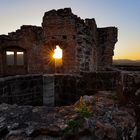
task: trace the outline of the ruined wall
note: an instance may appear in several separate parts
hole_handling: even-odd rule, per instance
[[[139,105],[140,87],[140,73],[135,73],[127,72],[127,73],[116,71],[108,71],[104,72],[94,72],[90,73],[86,72],[80,74],[82,75],[66,74],[49,74],[41,76],[41,75],[16,76],[10,77],[0,78],[0,99],[1,103],[3,102],[11,104],[15,104],[14,103],[23,105],[24,104],[44,105],[51,106],[57,105],[58,106],[65,105],[69,105],[73,103],[78,100],[80,96],[87,95],[92,95],[96,93],[98,92],[96,91],[112,91],[117,92],[120,101],[124,103],[133,102],[133,105]]]
[[[55,75],[55,81],[54,85],[55,95],[55,105],[58,106],[69,105],[73,103],[79,99],[80,95],[82,95],[82,94],[80,91],[78,94],[77,89],[78,91],[77,82],[82,78],[78,75],[69,75],[71,74],[67,75],[67,74],[65,75]]]
[[[60,70],[60,73],[80,73],[81,71],[86,72],[91,72],[104,69],[107,67],[111,66],[114,47],[117,40],[117,28],[113,27],[101,28],[97,28],[96,24],[95,19],[86,19],[84,20],[77,16],[73,14],[70,8],[63,8],[65,9],[53,10],[49,11],[44,14],[43,18],[42,27],[38,27],[29,25],[25,25],[23,26],[15,32],[10,33],[7,35],[0,35],[0,57],[2,56],[0,63],[0,75],[12,75],[32,73],[55,73],[55,63],[52,57],[53,50],[54,50],[56,45],[59,45],[63,50],[63,64]],[[25,50],[25,63],[23,67],[14,66],[12,67],[6,67],[4,59],[5,51],[8,47],[12,48],[17,47]]]
[[[38,44],[39,44],[38,40],[40,40],[41,36],[40,37],[41,31],[41,27],[31,26],[22,26],[21,29],[20,29],[15,32],[10,33],[7,35],[0,36],[0,47],[1,52],[0,52],[3,57],[2,58],[3,62],[1,65],[3,68],[3,75],[14,75],[19,74],[36,73],[40,73],[41,70],[43,70],[39,68],[42,67],[39,60],[40,60],[40,48]],[[5,51],[8,50],[12,49],[15,48],[18,50],[23,49],[25,50],[25,62],[23,67],[22,68],[23,69],[25,69],[25,72],[21,72],[21,68],[20,66],[16,66],[14,65],[13,67],[9,67],[4,63]]]
[[[96,23],[94,19],[86,19],[85,21],[76,19],[79,20],[76,23],[77,34],[77,38],[76,42],[77,40],[76,56],[78,71],[94,71],[96,68],[96,39],[97,35],[96,37],[97,31],[96,33],[97,28]]]
[[[40,75],[28,75],[24,76],[13,76],[4,78],[0,78],[0,103],[18,104],[21,105],[42,105],[43,103],[43,83],[42,76]]]
[[[119,84],[118,93],[121,93],[119,94],[122,98],[122,102],[125,103],[130,103],[130,101],[133,105],[134,106],[139,106],[140,96],[140,72],[130,72],[122,71],[122,72],[119,79]]]
[[[71,9],[67,8],[63,9],[50,11],[45,13],[43,20],[42,27],[43,25],[43,31],[44,39],[47,45],[43,48],[45,49],[49,48],[51,50],[52,48],[53,50],[55,46],[58,45],[63,49],[63,68],[62,72],[65,73],[79,72],[79,67],[76,56],[77,54],[77,45],[78,47],[77,40],[78,36],[77,35],[78,29],[81,27],[77,26],[81,23],[85,24],[83,22],[83,21],[71,12]],[[47,61],[46,59],[44,63]],[[46,67],[47,69],[50,67]],[[84,58],[83,59],[84,61]]]
[[[97,54],[97,58],[98,68],[99,70],[112,65],[112,62],[113,58],[112,58],[114,54],[114,48],[115,44],[117,41],[117,28],[113,27],[107,27],[105,28],[98,28],[98,39]]]
[[[82,75],[65,74],[53,75],[54,79],[53,78],[54,83],[48,84],[52,86],[48,88],[52,91],[52,87],[53,88],[55,103],[56,106],[69,105],[77,101],[80,97],[80,96],[89,95],[93,95],[97,93],[97,91],[107,91],[105,90],[112,91],[116,91],[116,89],[117,89],[120,76],[121,75],[120,72],[111,71],[109,72],[102,72],[96,73],[94,72],[90,73],[86,72],[80,74]],[[52,82],[52,77],[50,77],[51,79]],[[50,98],[51,100],[53,99],[51,98]]]
[[[48,48],[55,45],[60,44],[60,46],[63,50],[64,57],[63,58],[63,72],[66,73],[76,72],[83,71],[95,71],[95,70],[110,66],[112,63],[112,58],[113,54],[114,46],[117,41],[117,28],[113,27],[102,28],[98,28],[94,19],[86,19],[84,20],[80,18],[73,14],[69,8],[64,8],[66,9],[54,10],[45,13],[43,20],[42,27],[43,25],[43,31],[44,39],[47,45],[43,48]]]
[[[92,44],[92,49],[90,53],[91,53],[90,58],[90,63],[89,67],[90,71],[96,71],[97,69],[97,50],[98,38],[98,34],[97,27],[95,19],[85,19],[85,22],[88,27],[90,34],[89,36],[91,41],[90,43]]]
[[[54,89],[55,85],[55,76],[52,74],[45,74],[47,75],[43,75],[43,105],[50,106],[54,106],[55,104],[55,96],[57,96],[57,93],[55,93],[55,87]]]
[[[118,72],[113,71],[111,72],[104,72],[94,73],[96,72],[88,73],[83,73],[80,75],[55,75],[55,105],[69,105],[77,101],[80,97],[80,96],[89,95],[93,95],[97,93],[97,91],[116,91],[117,87],[118,87],[118,83],[120,75],[120,73]]]
[[[0,78],[3,74],[3,70],[2,63],[2,54],[0,52]]]
[[[54,106],[69,105],[77,101],[80,97],[81,96],[88,95],[92,95],[96,93],[98,91],[104,90],[115,91],[118,83],[118,78],[120,73],[116,72],[102,72],[98,73],[92,72],[94,73],[82,73],[81,75],[67,74],[47,74],[42,76],[40,75],[34,75],[18,76],[14,76],[2,78],[0,78],[0,103],[6,102],[4,103],[24,105],[26,104],[31,105],[41,105],[43,104],[49,106]]]

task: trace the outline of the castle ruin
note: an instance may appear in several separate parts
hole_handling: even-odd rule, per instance
[[[52,10],[45,13],[43,18],[42,27],[33,26],[29,25],[24,25],[19,29],[14,32],[12,32],[7,35],[0,35],[0,76],[28,74],[32,74],[55,73],[55,65],[54,60],[52,57],[52,52],[55,48],[58,44],[63,51],[62,65],[58,72],[63,73],[78,73],[82,71],[85,72],[92,72],[97,71],[104,70],[112,65],[112,59],[114,47],[117,40],[117,27],[112,27],[98,28],[96,24],[95,19],[86,19],[84,20],[77,16],[72,13],[70,8],[64,8],[66,9]]]

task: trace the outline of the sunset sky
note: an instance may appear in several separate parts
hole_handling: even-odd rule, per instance
[[[84,19],[87,18],[95,18],[98,27],[115,26],[118,28],[118,41],[115,47],[115,54],[114,59],[140,59],[140,0],[0,0],[0,34],[8,34],[8,33],[20,28],[21,25],[34,25],[41,26],[42,18],[45,12],[52,9],[57,9],[61,8],[70,7],[72,8],[73,13],[79,16]]]

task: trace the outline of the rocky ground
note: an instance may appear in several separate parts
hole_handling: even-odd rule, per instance
[[[137,127],[135,123],[135,114],[133,109],[128,108],[119,106],[117,100],[117,96],[114,94],[109,94],[109,92],[99,92],[101,93],[93,96],[84,96],[80,98],[80,100],[73,105],[69,106],[56,107],[38,106],[35,107],[31,106],[22,106],[3,104],[0,105],[0,139],[3,140],[72,140],[115,140],[135,140],[137,132]]]

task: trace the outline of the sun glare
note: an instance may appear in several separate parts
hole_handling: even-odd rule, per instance
[[[60,45],[56,45],[56,49],[54,51],[53,58],[56,59],[61,59],[62,57],[62,49],[58,46]]]

